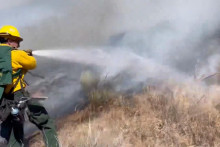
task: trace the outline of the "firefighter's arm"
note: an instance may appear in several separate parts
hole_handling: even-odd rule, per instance
[[[30,56],[27,52],[20,50],[18,51],[20,59],[19,60],[19,64],[22,65],[22,68],[28,70],[30,70],[36,68],[37,62],[36,64],[36,59],[32,56]]]

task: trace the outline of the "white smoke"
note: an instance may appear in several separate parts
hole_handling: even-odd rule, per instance
[[[37,25],[33,25],[22,29],[23,35],[25,40],[22,44],[24,48],[42,49],[47,48],[73,48],[77,46],[87,47],[90,46],[110,46],[123,47],[137,54],[145,57],[152,58],[159,62],[176,68],[179,70],[191,73],[195,65],[197,60],[202,58],[206,60],[208,56],[219,52],[219,43],[213,44],[213,40],[218,39],[218,36],[214,37],[215,33],[219,31],[219,20],[217,16],[220,14],[218,9],[220,2],[217,0],[196,0],[192,1],[178,0],[158,0],[154,1],[150,0],[138,0],[134,1],[122,0],[121,1],[115,0],[111,1],[103,0],[95,0],[92,2],[88,0],[83,0],[78,2],[72,1],[65,2],[57,0],[54,6],[50,5],[49,9],[58,7],[56,6],[62,3],[58,9],[66,8],[65,13],[54,10],[55,14],[48,19],[43,21],[37,22]],[[62,17],[57,16],[62,13]]]
[[[170,78],[181,81],[187,79],[184,73],[188,73],[192,77],[198,60],[202,60],[206,63],[211,60],[208,58],[219,52],[219,33],[218,35],[220,18],[218,16],[220,12],[219,8],[220,0],[215,0],[137,0],[133,1],[129,0],[95,0],[65,1],[61,0],[49,1],[29,1],[24,5],[15,6],[13,10],[1,11],[3,22],[12,23],[21,27],[20,32],[25,41],[21,44],[23,48],[42,49],[48,48],[59,50],[53,51],[35,51],[34,54],[44,56],[47,58],[38,58],[39,63],[38,68],[35,72],[46,77],[45,79],[29,78],[33,80],[32,85],[37,86],[32,91],[39,90],[38,86],[49,95],[49,100],[46,105],[50,112],[54,112],[59,107],[63,108],[59,114],[53,113],[56,117],[65,114],[68,109],[73,109],[74,105],[78,99],[82,98],[79,79],[81,74],[84,70],[90,69],[95,70],[100,73],[102,78],[106,76],[113,77],[121,74],[127,77],[116,85],[116,89],[123,90],[127,88],[134,88],[138,87],[138,83],[147,83],[151,79],[166,80]],[[201,73],[207,73],[209,70],[214,71],[212,64],[200,69]],[[62,50],[67,48],[73,49],[71,51]],[[74,49],[79,45],[81,49]]]
[[[123,86],[128,88],[132,87],[136,87],[138,83],[148,82],[148,79],[168,79],[171,77],[176,80],[183,80],[188,79],[185,75],[185,73],[189,74],[189,78],[192,78],[195,72],[198,59],[207,64],[210,56],[218,52],[218,35],[214,34],[219,30],[219,20],[216,16],[220,13],[218,7],[220,2],[216,0],[207,1],[203,0],[188,1],[180,0],[176,1],[172,0],[158,0],[154,1],[148,0],[139,0],[133,1],[123,0],[119,1],[95,0],[92,2],[87,0],[83,0],[78,2],[72,2],[72,9],[67,9],[66,17],[52,17],[50,20],[42,22],[40,26],[35,26],[24,28],[24,38],[26,38],[26,46],[32,46],[37,49],[51,48],[56,51],[34,51],[34,54],[52,58],[46,60],[57,60],[55,69],[53,69],[55,62],[46,63],[40,71],[42,65],[38,66],[40,73],[44,74],[43,69],[48,68],[56,73],[69,73],[73,71],[78,74],[71,73],[73,77],[68,74],[67,78],[79,79],[82,71],[95,66],[98,73],[103,77],[107,76],[112,77],[122,74],[128,74],[129,83],[121,82]],[[214,64],[209,64],[205,67],[200,69],[200,75],[206,72],[210,72],[208,67],[214,68]],[[66,60],[70,64],[76,65],[79,69],[78,70],[70,68],[62,70],[65,66],[68,67]],[[65,51],[66,47],[73,51]],[[49,74],[52,71],[46,70]],[[81,46],[77,50],[76,46]]]

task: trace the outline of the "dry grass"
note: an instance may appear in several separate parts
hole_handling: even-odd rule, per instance
[[[206,89],[200,87],[192,84],[193,85],[187,86],[187,85],[163,87],[158,88],[152,87],[147,87],[142,94],[136,95],[131,99],[127,99],[122,96],[117,96],[101,91],[94,91],[91,94],[91,104],[85,109],[67,117],[63,120],[58,122],[60,144],[61,143],[63,147],[133,147],[141,147],[145,146],[154,147],[168,147],[172,146],[179,147],[195,146],[214,147],[220,146],[220,108],[218,108],[219,98],[218,88],[214,87]],[[31,147],[42,147],[44,146],[42,141],[39,142],[39,136],[32,140],[32,143]],[[102,101],[98,101],[99,98]]]

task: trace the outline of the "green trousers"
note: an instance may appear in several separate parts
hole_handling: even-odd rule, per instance
[[[53,120],[50,118],[45,108],[39,103],[35,101],[29,101],[27,105],[28,109],[27,114],[30,121],[31,122],[37,126],[41,131],[43,135],[44,141],[47,147],[59,147],[59,144],[55,127]],[[13,121],[13,116],[9,115],[9,116],[1,125],[1,136],[5,138],[8,142],[8,147],[23,147],[24,145],[24,133],[23,126],[24,124],[20,122]],[[21,98],[22,96],[26,96],[29,94],[19,91],[18,91],[6,98],[17,100]]]

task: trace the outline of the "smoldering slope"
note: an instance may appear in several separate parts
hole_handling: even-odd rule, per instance
[[[59,117],[69,113],[71,113],[78,109],[85,104],[86,101],[83,89],[80,81],[84,73],[89,73],[90,78],[98,79],[101,83],[103,82],[112,85],[114,91],[126,94],[134,94],[142,91],[142,89],[149,85],[153,86],[157,86],[165,82],[171,81],[177,83],[184,83],[188,82],[192,83],[195,79],[194,75],[189,75],[183,72],[181,72],[170,66],[162,64],[153,58],[147,58],[136,54],[128,49],[112,47],[99,47],[94,48],[82,48],[55,50],[46,49],[44,50],[33,51],[34,56],[38,59],[38,68],[30,74],[27,74],[27,78],[30,83],[28,90],[34,95],[44,95],[49,97],[45,104],[52,116]],[[217,56],[206,65],[202,67],[198,74],[199,75],[209,72],[213,73],[216,69],[216,63],[218,56]]]
[[[188,80],[192,78],[169,67],[170,66],[163,65],[159,63],[153,59],[148,58],[144,58],[129,51],[123,51],[122,48],[103,48],[92,48],[88,49],[77,48],[73,50],[72,49],[52,50],[44,50],[34,51],[33,53],[37,58],[39,60],[38,67],[34,72],[44,77],[37,77],[33,78],[33,76],[29,75],[29,80],[32,84],[29,89],[32,93],[38,92],[37,94],[45,94],[52,98],[56,100],[51,103],[48,101],[50,105],[54,107],[55,109],[59,108],[63,108],[61,105],[65,105],[67,103],[73,105],[76,100],[83,98],[83,92],[81,86],[80,81],[85,72],[90,73],[91,78],[97,79],[101,82],[104,81],[109,84],[113,85],[113,90],[117,92],[125,93],[130,92],[130,94],[139,92],[147,85],[155,85],[165,80],[169,80],[174,79],[178,82],[182,82]],[[65,111],[74,111],[73,107],[69,108],[65,107],[56,112],[57,111],[52,110],[53,115],[59,116]],[[79,93],[75,94],[76,90]]]
[[[137,92],[143,87],[148,84],[157,84],[165,80],[173,79],[179,82],[192,79],[196,64],[203,62],[208,64],[201,70],[203,73],[210,72],[214,72],[218,57],[208,65],[212,56],[219,53],[219,33],[219,21],[218,17],[219,11],[219,1],[215,0],[206,1],[204,0],[186,1],[182,0],[177,1],[171,0],[164,1],[160,0],[154,1],[148,0],[126,1],[128,0],[116,1],[111,1],[103,0],[100,4],[98,0],[91,2],[87,0],[79,1],[67,14],[66,17],[59,18],[53,17],[50,21],[42,22],[42,26],[29,26],[24,33],[27,39],[26,47],[31,46],[42,50],[34,52],[38,60],[38,67],[34,72],[46,78],[28,76],[28,81],[30,81],[30,90],[32,93],[39,92],[50,97],[45,104],[52,116],[59,117],[64,115],[73,111],[81,105],[84,97],[80,84],[80,76],[85,71],[92,71],[103,79],[107,78],[107,80],[112,81],[116,91],[127,92]],[[42,42],[42,36],[46,37]],[[30,30],[38,30],[34,32]],[[53,50],[46,50],[48,48]]]
[[[49,98],[44,104],[51,116],[58,119],[81,108],[86,104],[87,100],[81,85],[81,77],[86,72],[92,74],[92,78],[96,78],[100,80],[100,83],[104,82],[111,85],[114,91],[126,94],[127,95],[132,95],[139,92],[148,85],[152,85],[156,86],[166,80],[175,80],[179,82],[182,82],[188,79],[189,80],[192,78],[180,73],[169,67],[158,63],[155,60],[141,57],[129,51],[123,51],[122,48],[106,48],[93,48],[87,49],[77,48],[73,50],[72,49],[52,50],[45,50],[33,51],[34,56],[38,59],[38,66],[36,70],[28,74],[27,75],[27,80],[29,84],[28,90],[32,95],[39,96],[48,96]],[[26,131],[28,134],[35,130],[33,126],[29,122],[26,126]]]

